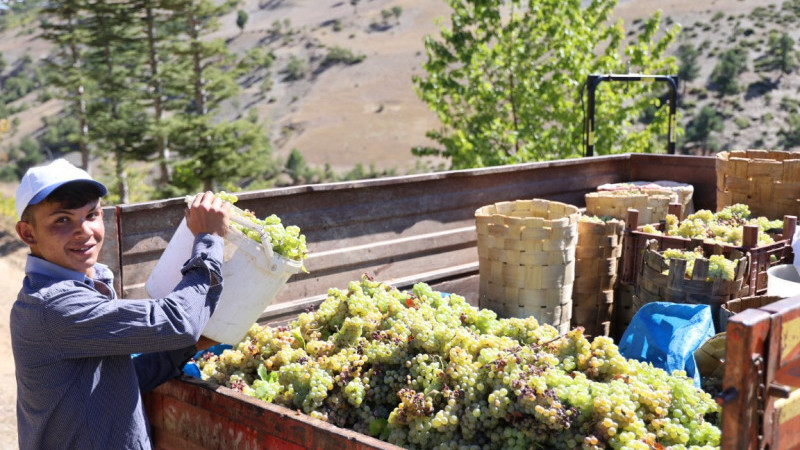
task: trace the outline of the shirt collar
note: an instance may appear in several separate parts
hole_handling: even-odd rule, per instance
[[[90,277],[86,276],[84,273],[63,267],[33,255],[29,254],[26,262],[25,273],[35,273],[58,279],[67,280],[73,280],[79,282],[84,282],[93,285],[93,282]]]

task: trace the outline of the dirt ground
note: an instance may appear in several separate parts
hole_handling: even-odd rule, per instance
[[[9,323],[9,314],[24,275],[24,263],[27,252],[27,247],[22,246],[15,234],[11,234],[5,230],[0,230],[0,285],[0,362],[0,416],[0,449],[12,449],[17,448],[16,415],[15,409],[16,393],[16,386],[12,353],[10,344]]]

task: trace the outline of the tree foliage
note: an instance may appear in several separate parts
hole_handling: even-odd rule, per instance
[[[740,91],[738,79],[739,74],[746,70],[747,64],[747,53],[740,48],[733,48],[722,53],[710,76],[709,81],[713,89],[717,90],[720,96],[736,94]]]
[[[679,46],[677,54],[679,59],[679,65],[678,74],[680,81],[685,83],[693,81],[700,75],[700,66],[698,62],[699,52],[692,44],[688,43]]]
[[[477,167],[578,156],[582,153],[584,122],[582,106],[583,84],[589,74],[631,72],[649,74],[669,74],[676,69],[674,60],[665,53],[678,30],[677,26],[665,32],[660,31],[660,17],[658,13],[648,19],[634,42],[626,43],[623,23],[608,23],[617,0],[595,0],[585,7],[580,0],[509,0],[501,2],[488,2],[477,0],[447,0],[452,9],[449,25],[441,28],[441,37],[426,36],[427,61],[424,65],[427,75],[413,78],[418,94],[439,117],[442,127],[426,134],[443,148],[415,148],[416,155],[437,155],[449,158],[453,168]],[[653,151],[657,147],[656,136],[667,134],[667,111],[658,111],[655,121],[643,129],[635,129],[632,125],[652,98],[653,87],[649,84],[634,84],[624,87],[603,82],[597,90],[597,153]]]
[[[180,43],[178,53],[186,56],[187,68],[185,72],[183,96],[188,100],[183,110],[175,114],[168,126],[171,146],[182,158],[176,165],[173,184],[184,191],[211,190],[243,179],[255,177],[267,164],[271,151],[263,126],[256,121],[245,119],[221,122],[216,120],[216,114],[224,102],[238,93],[237,77],[250,68],[249,64],[241,64],[237,57],[229,51],[222,39],[208,40],[204,36],[218,30],[218,19],[237,5],[234,1],[220,3],[209,0],[183,0],[183,12],[189,37],[185,42]]]
[[[236,24],[239,29],[240,29],[240,33],[243,32],[249,18],[249,16],[247,12],[243,10],[238,10],[237,13]]]
[[[235,183],[245,183],[276,172],[265,130],[256,117],[220,120],[222,106],[238,93],[238,79],[254,67],[251,56],[240,58],[229,50],[222,39],[209,39],[208,35],[216,31],[220,17],[235,10],[238,0],[125,0],[110,2],[83,0],[49,1],[42,12],[43,36],[57,45],[58,50],[49,60],[59,97],[66,100],[67,114],[77,119],[63,125],[77,128],[80,132],[69,133],[70,141],[91,149],[109,171],[111,194],[123,204],[131,200],[127,181],[130,174],[141,176],[141,168],[134,174],[132,162],[158,162],[160,171],[159,196],[173,196],[205,189],[233,188]],[[247,18],[239,14],[242,29]],[[172,166],[176,173],[174,182],[169,171]]]
[[[697,144],[700,148],[702,154],[709,154],[718,151],[718,143],[715,136],[711,133],[720,132],[724,129],[722,119],[715,109],[709,106],[703,106],[697,115],[689,123],[686,130],[685,137],[686,141]]]
[[[782,33],[772,32],[769,37],[767,58],[771,68],[779,70],[784,74],[789,74],[798,66],[797,53],[794,48],[795,41],[787,32]]]

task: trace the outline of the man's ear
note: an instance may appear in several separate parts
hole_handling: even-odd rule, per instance
[[[26,221],[18,221],[15,228],[18,235],[20,239],[24,242],[29,245],[35,245],[36,241],[31,223]]]

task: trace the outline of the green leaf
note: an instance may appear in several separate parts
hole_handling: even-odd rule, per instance
[[[388,421],[385,419],[372,419],[369,424],[369,432],[371,436],[375,437],[380,436],[383,432],[388,426]]]

